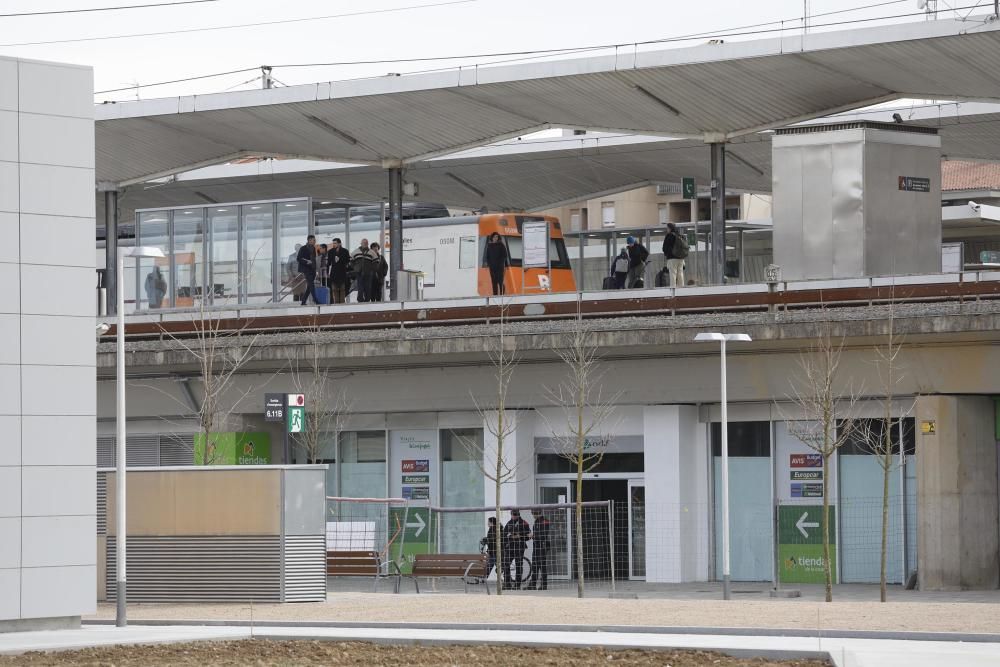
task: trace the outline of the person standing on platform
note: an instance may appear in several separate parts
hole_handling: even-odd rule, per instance
[[[375,270],[374,258],[369,245],[368,239],[361,239],[360,247],[354,251],[351,258],[352,270],[356,274],[357,288],[357,301],[360,303],[370,302]]]
[[[348,284],[347,274],[351,258],[350,253],[343,247],[339,238],[334,238],[331,242],[328,255],[329,277],[329,282],[331,290],[331,303],[346,303]]]
[[[370,300],[379,302],[383,301],[383,295],[386,275],[388,274],[388,264],[381,252],[379,244],[373,242],[370,246],[370,250],[373,256],[374,272],[371,296]]]
[[[663,242],[662,248],[670,278],[670,287],[685,286],[685,260],[689,253],[689,246],[686,239],[677,232],[676,225],[671,222],[667,224],[668,232]]]
[[[510,265],[509,255],[506,246],[498,232],[493,232],[489,237],[485,248],[484,259],[490,273],[493,295],[503,295],[505,291],[505,276],[506,270]]]
[[[301,302],[303,306],[307,305],[308,298],[312,296],[314,304],[318,304],[315,294],[315,282],[317,274],[317,264],[316,241],[314,234],[307,237],[307,244],[301,247],[297,254],[298,269],[304,280],[305,284],[305,289],[301,297]]]

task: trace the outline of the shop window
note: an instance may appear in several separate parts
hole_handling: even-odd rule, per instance
[[[872,447],[868,439],[880,441],[884,436],[886,423],[884,419],[862,419],[857,421],[847,440],[839,449],[840,455],[873,455]],[[902,419],[902,440],[904,448],[904,455],[915,455],[915,421],[912,417]],[[900,436],[899,432],[900,422],[894,419],[892,426],[893,455],[899,455]],[[838,429],[844,429],[844,422],[838,422]]]
[[[752,422],[728,422],[728,453],[730,457],[770,457],[770,422],[766,421]],[[715,421],[711,426],[712,453],[716,457],[721,457],[721,423]]]
[[[440,431],[441,463],[441,496],[443,507],[481,507],[485,505],[485,482],[482,470],[484,434],[483,429],[470,428],[466,429],[445,429]],[[468,513],[443,513],[440,517],[441,544],[443,552],[462,553],[477,552],[480,538],[484,535],[483,518],[482,513],[472,512]]]
[[[588,472],[595,473],[621,473],[644,472],[644,455],[640,451],[630,453],[605,453],[596,465],[588,468]],[[543,453],[536,456],[536,474],[559,474],[576,473],[576,465],[567,458],[555,453]]]
[[[385,431],[354,431],[341,433],[340,450],[340,495],[347,497],[380,497],[386,494],[387,465],[386,460],[386,438]]]

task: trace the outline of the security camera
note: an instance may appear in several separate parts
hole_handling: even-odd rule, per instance
[[[981,205],[980,205],[974,201],[969,200],[968,205],[973,211],[978,213],[981,209]]]

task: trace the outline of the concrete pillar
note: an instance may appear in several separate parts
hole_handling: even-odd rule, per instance
[[[516,468],[517,472],[514,479],[502,485],[501,492],[501,504],[506,505],[522,505],[534,503],[535,498],[534,457],[534,434],[536,417],[534,411],[521,411],[509,410],[504,412],[504,424],[508,434],[505,438],[503,448],[503,458],[508,469]],[[496,465],[497,439],[493,432],[497,431],[497,416],[495,412],[488,414],[484,423],[484,467],[493,473]],[[495,498],[495,481],[487,478],[484,482],[485,486],[485,506],[493,506]]]
[[[708,460],[703,437],[699,437],[698,410],[693,406],[673,405],[669,406],[648,406],[643,408],[643,442],[646,489],[646,506],[645,511],[646,581],[673,583],[708,580]]]
[[[961,396],[927,396],[918,398],[916,409],[918,498],[917,503],[918,575],[920,590],[996,589],[1000,583],[997,459],[994,404],[989,397]]]
[[[95,198],[93,76],[91,68],[0,57],[0,238],[0,419],[0,632],[80,626],[80,617],[96,611],[96,397],[94,253]]]
[[[399,292],[398,273],[403,267],[402,200],[402,189],[403,185],[402,168],[398,166],[394,166],[387,169],[389,181],[389,195],[388,199],[390,252],[389,260],[390,272],[390,300],[394,301],[398,300]]]
[[[725,172],[726,155],[724,142],[711,143],[711,243],[709,267],[710,267],[709,278],[711,284],[720,285],[725,282],[724,272],[726,259],[725,212],[726,179]]]

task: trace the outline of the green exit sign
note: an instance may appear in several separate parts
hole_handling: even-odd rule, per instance
[[[693,178],[686,177],[682,179],[682,191],[684,199],[696,199],[695,179]]]

